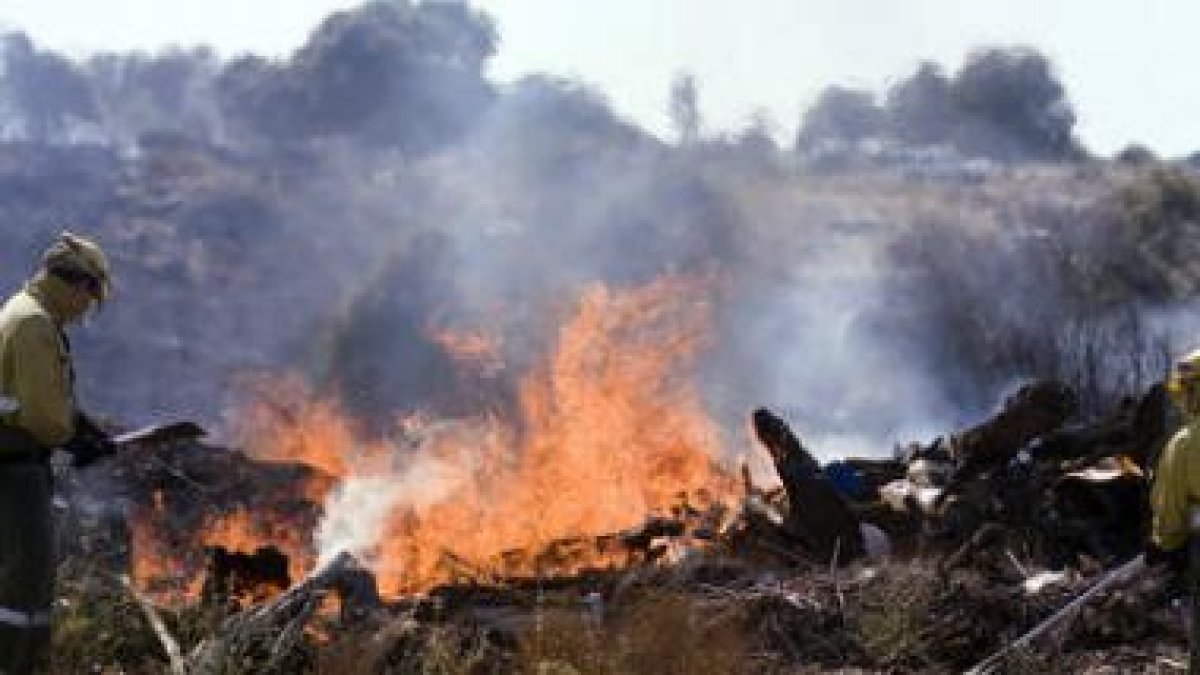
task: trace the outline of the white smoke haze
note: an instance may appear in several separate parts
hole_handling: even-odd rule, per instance
[[[314,534],[319,564],[330,561],[341,552],[348,552],[368,566],[375,564],[372,554],[385,532],[388,518],[398,510],[409,508],[420,510],[444,500],[458,488],[460,472],[455,471],[443,460],[424,453],[417,453],[403,458],[393,472],[352,475],[340,482],[327,498],[323,516]]]
[[[204,48],[148,54],[101,54],[80,63],[38,47],[36,37],[10,33],[0,44],[0,134],[9,139],[0,155],[1,282],[14,288],[64,219],[108,245],[117,267],[118,297],[78,340],[81,396],[91,406],[134,424],[162,413],[216,419],[232,376],[243,369],[302,370],[320,390],[339,395],[356,416],[380,425],[411,411],[457,420],[512,405],[515,377],[545,356],[559,311],[588,283],[628,288],[667,275],[715,275],[712,346],[697,377],[713,417],[736,439],[748,411],[766,405],[783,413],[818,456],[888,455],[896,442],[924,441],[983,415],[1012,383],[1028,377],[1071,376],[1095,352],[1108,372],[1129,370],[1129,351],[1151,347],[1165,323],[1146,321],[1147,339],[1131,343],[1121,311],[1187,318],[1179,303],[1195,293],[1191,222],[1200,222],[1178,181],[1161,181],[1164,230],[1138,233],[1116,194],[1154,171],[1097,160],[1076,142],[1067,93],[1047,60],[1029,48],[1000,47],[973,53],[956,73],[926,63],[884,97],[833,87],[805,117],[795,145],[783,148],[746,134],[706,138],[697,108],[684,144],[665,143],[615,114],[600,92],[568,79],[536,75],[506,86],[487,79],[488,60],[502,43],[488,18],[461,4],[391,0],[331,16],[290,58],[221,60]],[[485,380],[464,378],[446,351],[427,337],[430,326],[495,334],[509,369]],[[376,514],[394,497],[365,483],[338,498]],[[1114,379],[1094,399],[1097,409],[1146,382],[1132,376]],[[81,129],[105,138],[81,143]]]
[[[762,368],[760,387],[753,395],[788,418],[819,458],[890,455],[893,443],[929,439],[928,433],[951,428],[962,420],[963,408],[948,402],[920,359],[884,332],[888,326],[871,321],[884,301],[884,289],[888,279],[877,252],[856,247],[849,250],[825,253],[818,261],[797,260],[798,265],[827,278],[811,276],[782,282],[756,316],[745,320],[743,338],[771,364]]]

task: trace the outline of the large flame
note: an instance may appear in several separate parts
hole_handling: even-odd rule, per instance
[[[561,542],[616,532],[681,504],[723,499],[733,493],[735,482],[715,463],[720,447],[719,430],[706,413],[694,382],[695,363],[706,340],[709,310],[699,282],[669,279],[618,293],[598,285],[586,291],[558,335],[552,357],[520,379],[516,419],[493,415],[471,420],[437,421],[407,418],[393,441],[362,444],[334,402],[307,398],[253,408],[247,448],[259,458],[304,462],[341,481],[331,491],[324,481],[310,493],[326,503],[325,519],[307,550],[294,541],[246,541],[247,529],[207,530],[204,541],[241,549],[270,543],[310,565],[315,552],[325,557],[349,548],[374,569],[384,595],[418,592],[455,577],[465,569],[492,574],[543,574],[606,562],[597,551],[577,557],[545,554]],[[445,343],[463,344],[446,335]]]
[[[706,333],[708,305],[694,299],[695,286],[672,279],[618,295],[598,286],[585,293],[573,318],[562,328],[553,360],[523,379],[520,392],[521,417],[514,426],[494,418],[478,428],[474,439],[451,436],[429,444],[426,451],[448,459],[458,471],[455,489],[444,499],[424,509],[400,509],[392,515],[389,531],[379,546],[377,569],[383,586],[394,593],[424,588],[445,578],[448,560],[464,560],[484,571],[503,561],[511,571],[539,572],[532,557],[523,560],[504,553],[516,550],[539,552],[553,541],[612,532],[679,504],[681,494],[712,498],[730,492],[732,484],[713,462],[719,450],[719,432],[704,411],[691,374]]]

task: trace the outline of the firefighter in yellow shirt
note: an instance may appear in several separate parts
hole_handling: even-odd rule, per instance
[[[77,464],[90,458],[83,456],[94,450],[112,450],[80,442],[81,435],[96,431],[77,410],[73,390],[73,369],[64,328],[82,318],[90,308],[106,299],[110,291],[110,264],[98,245],[86,238],[65,232],[45,252],[35,276],[0,308],[0,673],[24,673],[47,668],[55,567],[51,507],[52,491],[49,453],[57,447],[76,452]]]
[[[1167,390],[1176,406],[1181,410],[1186,424],[1169,440],[1157,462],[1151,494],[1151,504],[1153,513],[1150,544],[1147,549],[1147,563],[1167,562],[1180,571],[1186,564],[1186,545],[1189,532],[1189,511],[1191,506],[1200,504],[1200,350],[1196,350],[1175,365],[1167,381]]]

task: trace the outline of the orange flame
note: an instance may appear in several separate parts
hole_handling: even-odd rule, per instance
[[[287,555],[289,560],[289,574],[293,580],[302,578],[314,562],[308,533],[299,531],[273,514],[252,512],[239,509],[226,514],[212,518],[204,527],[200,536],[200,543],[204,546],[221,546],[231,551],[252,552],[262,546],[273,545]]]
[[[353,425],[334,402],[323,399],[314,399],[302,382],[295,378],[279,378],[266,382],[254,382],[255,398],[252,404],[240,412],[238,420],[239,439],[248,454],[263,461],[295,462],[308,465],[330,476],[340,478],[348,475],[358,443]]]
[[[521,418],[516,426],[490,419],[471,443],[450,437],[425,448],[441,457],[458,458],[457,489],[449,497],[423,510],[403,509],[394,514],[375,563],[383,591],[393,593],[421,590],[446,578],[448,557],[487,570],[495,567],[504,552],[520,549],[536,552],[555,541],[607,533],[637,524],[649,514],[665,511],[679,502],[679,495],[707,491],[711,497],[732,494],[733,481],[713,463],[719,451],[719,432],[706,414],[692,380],[692,367],[705,338],[708,305],[693,298],[696,286],[680,280],[665,280],[619,295],[597,286],[585,294],[575,315],[561,330],[554,359],[524,379],[520,390]]]
[[[462,332],[431,327],[426,329],[425,334],[433,343],[438,345],[443,351],[457,362],[472,365],[484,372],[496,372],[502,368],[503,360],[500,343],[493,337],[479,333]]]
[[[286,405],[262,404],[250,408],[247,447],[258,458],[304,462],[337,479],[385,475],[392,492],[377,543],[361,553],[375,571],[384,596],[420,592],[469,570],[492,574],[542,574],[610,563],[616,559],[599,548],[572,547],[570,543],[640,524],[647,516],[667,513],[685,498],[693,503],[726,499],[736,494],[736,481],[714,461],[720,450],[720,431],[705,411],[694,381],[694,367],[706,340],[709,305],[702,300],[703,283],[667,278],[633,290],[614,292],[598,285],[586,291],[569,321],[560,328],[553,357],[520,380],[518,419],[486,418],[445,423],[406,417],[401,432],[410,447],[360,442],[338,406],[285,387],[292,399]],[[281,532],[243,527],[244,513],[205,532],[201,541],[246,550],[272,543],[294,557],[293,565],[312,565],[312,545]],[[312,498],[330,498],[328,483],[313,488]]]

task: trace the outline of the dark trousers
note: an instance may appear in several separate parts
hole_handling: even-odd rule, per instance
[[[52,478],[48,464],[31,461],[11,464],[0,463],[0,673],[11,675],[40,672],[48,668],[50,637],[49,615],[54,597],[55,563],[52,512]]]

